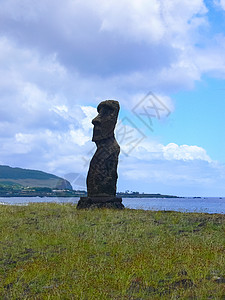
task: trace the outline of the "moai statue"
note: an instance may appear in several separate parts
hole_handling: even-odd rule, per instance
[[[117,198],[116,195],[117,171],[118,159],[120,148],[114,136],[114,131],[120,107],[118,101],[111,100],[107,100],[100,103],[97,108],[98,114],[92,121],[93,125],[94,125],[92,141],[96,143],[97,149],[91,161],[87,177],[87,197],[81,197],[77,206],[78,209],[89,208],[103,208],[101,207],[123,209],[122,198]]]

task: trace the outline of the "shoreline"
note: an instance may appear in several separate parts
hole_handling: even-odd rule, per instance
[[[220,211],[215,211],[211,208],[208,207],[196,208],[191,209],[190,207],[188,208],[185,207],[181,208],[174,207],[172,206],[173,202],[170,202],[171,206],[172,207],[163,208],[163,204],[161,203],[159,198],[153,199],[159,204],[158,208],[157,206],[150,206],[151,202],[150,201],[149,207],[143,206],[146,203],[139,203],[140,205],[136,207],[134,203],[132,202],[133,198],[127,199],[129,198],[125,198],[123,204],[125,205],[125,209],[127,210],[142,211],[161,212],[166,213],[170,212],[179,213],[184,213],[192,214],[196,213],[200,214],[219,215],[225,215],[225,209]],[[58,199],[51,201],[37,201],[40,200],[27,202],[26,201],[18,203],[18,202],[13,203],[1,201],[1,197],[0,199],[0,206],[9,206],[14,207],[34,205],[36,204],[41,206],[51,205],[53,204],[68,205],[76,208],[77,202],[68,201],[63,202]],[[132,201],[130,202],[126,202],[126,199]],[[163,200],[168,200],[166,199],[160,199]],[[4,199],[8,199],[10,198],[6,198]],[[183,199],[182,197],[181,202]],[[190,199],[185,199],[188,200]],[[131,206],[134,205],[133,207]]]

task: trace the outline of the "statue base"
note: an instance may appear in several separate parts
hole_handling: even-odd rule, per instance
[[[124,205],[122,203],[122,198],[112,197],[80,197],[80,201],[79,199],[77,206],[77,209],[86,209],[103,208],[120,209],[124,209]]]

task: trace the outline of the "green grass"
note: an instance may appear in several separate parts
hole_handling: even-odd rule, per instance
[[[138,210],[129,210],[117,211],[104,209],[87,211],[77,210],[75,206],[70,204],[31,204],[27,206],[0,206],[0,299],[137,299],[225,299],[225,215],[214,215],[195,213],[157,212]]]

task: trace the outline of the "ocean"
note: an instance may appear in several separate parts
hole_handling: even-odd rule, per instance
[[[161,210],[169,211],[192,212],[217,213],[221,214],[225,214],[225,197],[207,197],[197,198],[187,197],[185,198],[123,198],[123,203],[126,208],[135,209],[152,210],[156,211]],[[12,197],[10,198],[0,198],[0,204],[7,205],[25,205],[32,202],[46,202],[67,203],[71,203],[76,204],[80,198],[48,197],[50,198],[44,197],[43,198],[37,197]]]

